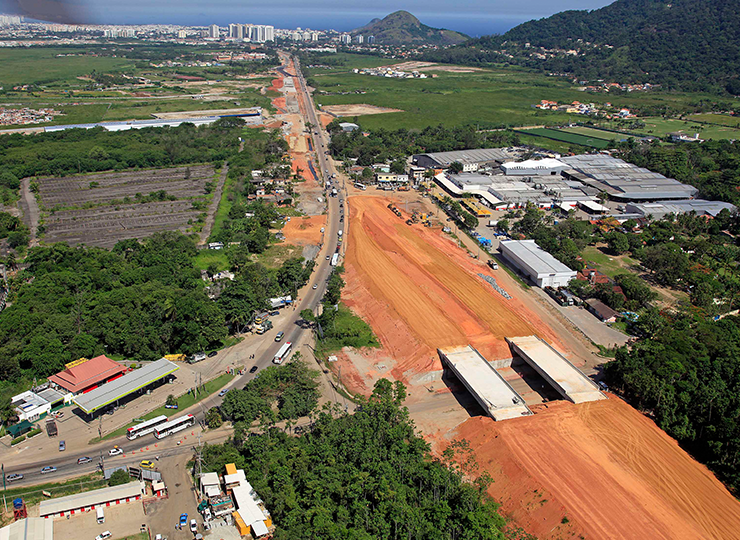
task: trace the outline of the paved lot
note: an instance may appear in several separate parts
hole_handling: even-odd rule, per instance
[[[533,287],[534,290],[564,316],[593,342],[598,345],[609,347],[620,346],[626,344],[629,339],[628,336],[617,330],[610,327],[598,319],[584,308],[575,306],[561,306],[552,300],[543,290]]]
[[[113,539],[119,539],[138,534],[142,524],[147,523],[147,517],[144,513],[143,504],[139,501],[105,508],[105,524],[97,524],[95,510],[81,514],[76,514],[68,519],[64,518],[54,519],[54,540],[91,540],[104,531],[111,531]]]

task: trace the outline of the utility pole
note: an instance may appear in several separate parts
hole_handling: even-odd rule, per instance
[[[98,425],[99,438],[102,439],[102,415],[99,415],[99,427]]]

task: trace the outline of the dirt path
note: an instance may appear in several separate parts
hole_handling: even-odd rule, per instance
[[[37,231],[40,216],[40,212],[37,201],[34,194],[30,189],[30,178],[24,178],[21,182],[21,199],[20,204],[23,214],[23,220],[30,230],[30,247],[38,246]]]
[[[228,172],[228,164],[224,162],[220,175],[218,184],[215,191],[214,190],[213,198],[209,207],[208,212],[204,226],[200,234],[198,245],[200,246],[205,245],[211,233],[215,220],[215,215],[218,209],[221,200],[224,187]]]

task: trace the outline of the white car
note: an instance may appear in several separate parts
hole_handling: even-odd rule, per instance
[[[191,519],[190,524],[190,529],[193,533],[197,532],[197,523],[195,519]]]
[[[315,283],[312,288],[314,290],[316,290],[318,287],[317,283],[316,285]]]
[[[325,228],[322,227],[320,230],[321,233],[324,233],[325,232]]]
[[[114,447],[114,448],[109,451],[109,456],[114,456],[121,455],[124,453],[123,449],[122,449],[117,446]]]
[[[112,533],[109,531],[104,531],[104,532],[97,536],[96,536],[95,540],[106,540],[111,538],[112,537]]]

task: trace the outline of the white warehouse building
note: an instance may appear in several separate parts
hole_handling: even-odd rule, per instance
[[[540,288],[544,288],[548,286],[555,288],[567,286],[570,281],[576,277],[577,273],[566,266],[550,254],[543,250],[532,240],[525,240],[519,241],[509,240],[500,242],[499,249],[503,257]]]

